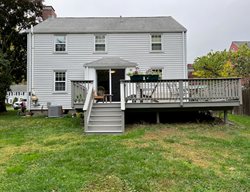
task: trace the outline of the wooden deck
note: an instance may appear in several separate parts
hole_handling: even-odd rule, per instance
[[[121,98],[120,105],[121,117],[124,117],[125,111],[153,111],[157,112],[172,110],[197,110],[195,111],[204,110],[221,110],[225,111],[225,121],[226,119],[226,111],[231,109],[236,106],[240,106],[242,103],[242,97],[241,82],[239,78],[222,78],[218,79],[190,79],[168,80],[162,80],[151,82],[142,81],[138,82],[134,82],[125,80],[121,80],[120,89]],[[77,109],[82,108],[85,114],[85,131],[88,131],[88,124],[91,114],[92,107],[94,102],[94,96],[93,81],[72,81],[72,107]],[[121,130],[124,130],[124,124],[123,124]],[[123,118],[120,122],[124,122]]]
[[[236,78],[232,78],[228,79],[196,79],[174,80],[162,80],[154,82],[141,82],[121,81],[121,96],[122,94],[124,99],[120,98],[123,103],[124,110],[128,108],[167,108],[165,109],[174,108],[231,108],[235,106],[239,106],[242,102],[242,96],[241,88],[240,79]]]

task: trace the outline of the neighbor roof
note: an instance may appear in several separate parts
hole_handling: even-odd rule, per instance
[[[122,59],[119,57],[104,57],[100,59],[95,61],[84,64],[84,66],[89,67],[98,67],[111,68],[109,67],[113,68],[128,67],[133,67],[137,66],[137,63],[132,62]]]
[[[250,49],[250,41],[233,41],[232,43],[236,44],[239,48],[241,45],[247,45]]]
[[[88,17],[82,18],[78,17],[70,18],[72,17],[51,18],[44,21],[40,23],[34,27],[34,33],[112,33],[135,32],[185,32],[187,29],[180,24],[174,19],[170,16],[163,17]]]
[[[11,85],[10,88],[11,91],[14,92],[26,92],[27,90],[27,85]]]

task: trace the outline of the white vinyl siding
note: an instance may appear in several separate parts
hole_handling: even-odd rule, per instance
[[[66,52],[66,36],[64,35],[56,35],[54,41],[54,51],[57,52]]]
[[[106,36],[104,35],[95,35],[95,52],[105,52],[106,50]]]

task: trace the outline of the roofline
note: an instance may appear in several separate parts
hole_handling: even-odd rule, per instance
[[[186,30],[184,31],[133,31],[135,32],[131,31],[118,31],[116,32],[112,31],[108,32],[110,31],[105,31],[101,32],[99,31],[97,32],[93,31],[83,32],[35,32],[35,31],[32,33],[37,34],[117,34],[138,33],[182,33],[182,32],[186,33],[188,31]],[[26,33],[30,33],[30,29],[29,31]]]
[[[52,7],[54,6],[49,5],[44,5],[43,8],[44,9],[48,8],[52,8],[53,12],[54,11],[56,10]]]
[[[102,18],[104,19],[111,18],[109,19],[118,18],[164,18],[168,17],[174,19],[172,16],[100,16],[80,17],[74,16],[76,17],[58,17],[55,19],[98,19]]]

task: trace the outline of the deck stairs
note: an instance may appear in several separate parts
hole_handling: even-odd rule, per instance
[[[87,130],[84,131],[87,133],[115,133],[123,133],[124,129],[124,116],[122,111],[121,110],[120,103],[94,103],[92,107],[88,124]]]

